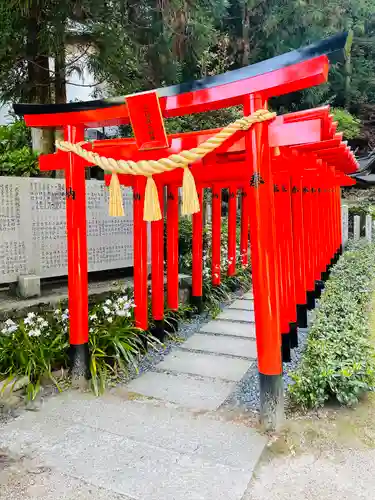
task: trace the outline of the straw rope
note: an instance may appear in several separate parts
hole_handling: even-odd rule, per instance
[[[117,178],[117,174],[143,175],[147,177],[147,185],[144,209],[144,221],[161,220],[159,203],[156,186],[152,175],[180,168],[184,168],[183,185],[183,198],[182,213],[185,215],[199,212],[200,206],[196,190],[194,178],[189,169],[189,165],[203,158],[209,153],[215,150],[239,130],[247,130],[254,124],[274,119],[276,114],[265,109],[261,109],[246,117],[239,118],[202,143],[198,147],[182,151],[178,154],[173,154],[168,157],[157,160],[143,160],[136,162],[129,160],[116,160],[112,158],[101,156],[97,153],[84,149],[81,143],[73,143],[65,141],[56,141],[56,148],[62,151],[74,153],[83,158],[90,163],[98,166],[113,176],[110,186],[110,215],[119,216],[124,214],[122,203],[112,201],[119,200],[120,185]]]

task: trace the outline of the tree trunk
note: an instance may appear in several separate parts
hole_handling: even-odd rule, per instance
[[[44,53],[44,49],[40,43],[42,28],[45,21],[43,12],[44,6],[40,0],[30,0],[29,9],[28,35],[27,44],[28,93],[27,100],[31,103],[45,104],[51,102],[49,62],[48,54]],[[53,130],[45,129],[33,129],[32,134],[33,150],[42,153],[48,153],[53,152],[54,136]]]
[[[64,40],[65,28],[64,22],[57,27],[56,33],[58,41],[55,56],[55,79],[54,83],[55,103],[63,104],[67,102],[66,83],[66,52]],[[54,172],[56,178],[65,178],[65,170],[58,170]],[[55,140],[64,138],[62,130],[55,129]]]
[[[242,55],[242,66],[246,66],[249,65],[250,47],[249,34],[250,36],[250,18],[249,7],[245,1],[243,8],[243,12],[242,33],[242,42],[243,46]]]
[[[66,53],[65,48],[63,40],[59,45],[55,57],[55,103],[67,103],[66,84]]]

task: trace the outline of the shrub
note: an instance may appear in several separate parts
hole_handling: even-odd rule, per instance
[[[9,383],[4,385],[4,389],[15,379],[24,377],[28,378],[27,392],[29,399],[34,399],[40,388],[42,377],[48,377],[58,386],[57,382],[53,376],[53,370],[59,368],[67,366],[67,360],[68,338],[63,328],[58,328],[58,323],[50,322],[35,313],[31,313],[18,324],[9,319],[1,330],[0,341],[0,373]]]
[[[334,120],[338,122],[338,131],[343,133],[344,138],[348,140],[355,139],[360,135],[361,127],[361,121],[353,115],[346,110],[342,108],[332,108],[331,111],[334,117]]]
[[[24,377],[28,377],[27,395],[29,399],[34,399],[40,390],[42,379],[50,379],[60,391],[59,385],[53,374],[54,370],[68,367],[68,352],[69,344],[68,335],[69,313],[68,309],[58,308],[53,312],[42,316],[31,312],[18,323],[9,318],[0,330],[0,380],[5,379],[4,391],[7,387],[12,387],[17,380]],[[97,395],[103,392],[109,380],[114,380],[122,373],[126,372],[131,365],[136,371],[139,360],[149,347],[154,348],[162,344],[149,333],[134,327],[134,307],[133,292],[129,290],[119,290],[109,299],[93,307],[89,314],[90,380],[93,392]],[[165,311],[165,322],[172,332],[177,320],[181,322],[192,309],[188,306],[181,306],[178,311]],[[150,329],[153,321],[150,317]]]
[[[306,409],[322,406],[329,398],[335,398],[343,405],[354,405],[365,391],[372,390],[375,378],[374,345],[369,322],[369,312],[375,280],[375,246],[361,242],[353,242],[335,267],[322,297],[314,323],[309,334],[306,348],[303,354],[300,366],[291,376],[294,383],[288,387],[292,402]]]
[[[38,155],[31,149],[31,133],[23,121],[19,120],[11,124],[0,126],[0,175],[11,176],[27,176],[39,174],[38,163]]]
[[[372,219],[375,219],[375,206],[372,204],[367,203],[369,202],[363,202],[353,206],[349,206],[349,213],[352,215],[358,215],[362,216],[371,215]]]

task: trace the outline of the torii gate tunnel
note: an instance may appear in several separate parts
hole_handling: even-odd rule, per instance
[[[193,253],[192,300],[199,309],[202,301],[203,189],[212,189],[212,280],[214,285],[220,285],[221,196],[223,188],[229,188],[228,243],[229,275],[236,274],[236,220],[237,198],[241,197],[241,265],[250,265],[248,243],[250,238],[256,336],[261,395],[261,415],[265,424],[274,425],[282,409],[282,361],[290,361],[290,350],[298,345],[298,327],[307,327],[307,310],[313,307],[331,267],[342,251],[341,238],[340,186],[354,183],[347,175],[357,171],[357,162],[336,128],[328,106],[275,117],[269,113],[265,120],[239,129],[201,159],[191,160],[181,168],[168,168],[153,175],[154,184],[150,187],[163,207],[165,188],[167,192],[167,305],[172,310],[178,308],[178,233],[179,223],[178,188],[183,185],[186,169],[194,176],[198,207],[192,211],[192,249]],[[81,145],[81,154],[59,150],[54,154],[39,157],[41,171],[65,169],[67,224],[71,361],[73,377],[87,376],[89,362],[88,339],[88,299],[85,168],[97,163],[81,157],[88,152],[112,160],[131,160],[126,170],[110,170],[117,183],[133,188],[134,244],[134,285],[136,326],[148,330],[147,243],[147,225],[145,212],[149,175],[140,175],[136,165],[156,165],[157,159],[174,158],[184,150],[197,151],[200,145],[220,132],[215,130],[165,135],[163,119],[241,104],[244,116],[259,116],[259,110],[265,110],[269,98],[327,82],[330,61],[344,56],[347,34],[341,34],[310,46],[251,66],[199,81],[117,99],[53,105],[14,105],[15,112],[24,116],[28,126],[63,128],[65,139],[71,146],[84,141],[85,128],[132,123],[134,139],[101,140]],[[164,221],[158,216],[151,218],[152,312],[160,336],[163,332],[164,299]],[[106,175],[106,184],[110,184],[111,175]]]

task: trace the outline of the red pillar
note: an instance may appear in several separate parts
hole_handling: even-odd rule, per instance
[[[229,190],[228,215],[228,276],[233,276],[236,272],[236,231],[237,199],[237,191],[235,187],[230,187]]]
[[[243,266],[248,266],[248,256],[249,234],[249,212],[248,208],[249,192],[249,188],[247,187],[242,189],[241,196],[242,197],[241,202],[241,228],[240,245],[241,261]]]
[[[151,234],[152,256],[151,260],[152,270],[151,276],[152,282],[152,311],[155,327],[153,331],[153,335],[160,340],[164,340],[164,254],[164,218],[160,220],[151,222]],[[158,185],[158,194],[161,212],[163,215],[164,201],[164,186]]]
[[[88,264],[86,222],[86,194],[84,162],[75,154],[68,153],[65,171],[66,197],[67,236],[68,258],[68,286],[70,326],[70,353],[72,377],[76,379],[87,377],[89,372],[88,323]],[[64,131],[64,139],[69,142],[76,143],[84,140],[84,126],[65,126]]]
[[[294,252],[294,268],[297,311],[297,317],[298,327],[307,328],[306,286],[305,260],[304,247],[304,241],[305,233],[303,225],[304,224],[302,190],[303,188],[302,175],[299,165],[300,159],[294,155],[291,159],[291,193],[292,215],[293,248]]]
[[[314,212],[312,196],[312,179],[316,174],[316,170],[307,168],[304,172],[303,181],[303,225],[304,229],[305,253],[306,290],[307,304],[309,310],[315,307],[315,289],[314,266],[314,233],[313,218]],[[311,167],[311,163],[307,166]]]
[[[178,308],[179,291],[178,272],[179,257],[178,240],[178,186],[168,186],[168,191],[167,196],[168,200],[167,205],[167,293],[168,307],[172,310],[177,310]]]
[[[200,205],[200,212],[193,214],[192,219],[192,293],[192,303],[197,308],[198,312],[202,312],[203,302],[202,304],[203,284],[202,272],[203,262],[203,187],[197,187],[197,192]]]
[[[133,191],[133,202],[134,234],[133,238],[134,252],[134,299],[136,307],[135,310],[135,323],[137,327],[143,330],[147,330],[148,326],[148,299],[147,280],[148,276],[147,255],[147,224],[143,219],[144,198],[145,188],[145,178],[140,176],[136,176]]]
[[[212,283],[215,285],[220,285],[221,281],[221,205],[222,201],[221,188],[215,185],[214,184],[212,191],[212,254],[211,258],[212,264]]]
[[[273,183],[271,171],[270,152],[268,144],[268,123],[254,125],[246,135],[246,147],[249,166],[249,177],[250,181],[249,200],[251,249],[255,318],[258,364],[260,378],[261,420],[266,427],[275,427],[280,423],[279,419],[283,412],[283,391],[279,313],[278,280],[276,252],[275,220]],[[244,114],[248,115],[264,107],[264,103],[260,97],[251,95],[245,98],[244,107]]]
[[[277,260],[278,272],[278,281],[274,284],[279,286],[279,303],[280,325],[282,352],[282,361],[287,362],[291,361],[290,352],[289,320],[288,313],[288,309],[287,305],[288,299],[287,255],[285,227],[284,222],[286,214],[285,211],[285,197],[283,196],[282,187],[284,179],[284,175],[279,172],[273,172],[273,177],[275,217],[276,251],[275,255]],[[281,158],[273,161],[273,167],[280,164]]]

